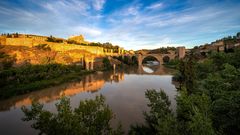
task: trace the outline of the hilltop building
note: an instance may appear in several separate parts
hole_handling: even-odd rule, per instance
[[[80,43],[86,44],[89,42],[86,42],[83,35],[79,35],[77,36],[71,36],[67,39],[70,41],[75,41],[77,43],[82,44]]]

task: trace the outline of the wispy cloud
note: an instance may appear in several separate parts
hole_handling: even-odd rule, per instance
[[[106,1],[107,0],[93,0],[93,5],[94,9],[100,11],[98,10],[102,10],[102,8],[103,8]]]
[[[48,1],[21,0],[21,2],[26,7],[19,6],[8,1],[0,1],[0,15],[1,19],[0,24],[0,32],[20,32],[47,35],[53,35],[66,38],[71,35],[84,34],[87,39],[91,41],[110,42],[125,47],[126,49],[157,48],[163,46],[171,46],[186,45],[189,47],[211,41],[226,35],[232,34],[239,30],[240,30],[240,14],[236,14],[239,12],[240,2],[223,1],[215,3],[207,1],[202,2],[190,1],[178,2],[174,3],[167,1],[156,2],[150,3],[142,0],[127,1],[119,0],[113,1],[115,2],[104,0],[70,0]],[[121,6],[116,2],[124,2]],[[107,2],[112,2],[112,5],[111,5]]]
[[[156,3],[149,5],[151,6],[146,7],[146,9],[150,9],[154,10],[157,9],[161,9],[163,7],[163,3],[159,2],[160,3]]]

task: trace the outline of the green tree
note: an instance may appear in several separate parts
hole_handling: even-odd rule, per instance
[[[65,97],[62,98],[59,103],[56,103],[57,113],[52,113],[46,110],[43,110],[43,105],[37,102],[33,102],[32,106],[29,110],[26,106],[22,107],[22,111],[24,112],[25,116],[22,121],[33,121],[32,127],[35,129],[40,130],[40,134],[55,135],[99,135],[103,134],[103,135],[107,134],[112,135],[119,135],[123,134],[120,126],[116,129],[112,129],[110,126],[110,121],[113,117],[113,114],[109,107],[105,103],[105,98],[101,95],[102,96],[97,96],[94,100],[92,99],[81,101],[78,107],[74,109],[70,107],[70,99]]]
[[[202,135],[211,135],[215,134],[214,127],[213,129],[212,122],[211,102],[211,101],[209,97],[205,94],[204,93],[200,94],[194,94],[188,95],[188,94],[187,90],[183,88],[180,93],[177,97],[177,118],[179,125],[179,132],[181,132],[181,134]]]
[[[105,69],[111,69],[112,67],[110,61],[106,56],[104,59],[103,57],[103,65]]]
[[[194,92],[196,83],[195,61],[194,61],[192,56],[189,57],[191,58],[187,58],[186,60],[180,60],[178,68],[179,72],[178,76],[175,76],[175,79],[179,81],[180,85],[180,89],[183,84],[186,88],[188,92],[188,94],[192,94]]]
[[[170,108],[170,104],[171,104],[168,97],[165,93],[165,92],[161,90],[158,92],[155,90],[147,90],[145,94],[149,101],[148,107],[150,107],[150,112],[148,113],[145,112],[144,114],[146,122],[146,125],[139,125],[131,126],[131,130],[130,130],[129,134],[134,135],[145,135],[143,134],[152,135],[158,134],[165,135],[176,135],[178,134],[177,127],[177,123],[176,119],[173,114],[172,110]]]

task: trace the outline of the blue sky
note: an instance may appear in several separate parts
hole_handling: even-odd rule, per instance
[[[66,38],[72,35],[76,35],[83,34],[88,41],[103,42],[110,42],[116,45],[122,46],[126,49],[132,49],[136,50],[145,48],[150,49],[169,46],[185,46],[190,48],[196,45],[204,44],[229,35],[234,35],[240,31],[240,0],[0,0],[0,32],[3,33],[13,32],[37,34],[49,36],[50,35]]]

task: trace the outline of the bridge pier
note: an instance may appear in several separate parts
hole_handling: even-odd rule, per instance
[[[93,57],[87,58],[85,56],[85,61],[84,59],[85,63],[85,69],[88,70],[93,70],[94,68],[93,69],[94,65],[94,58]]]
[[[142,65],[142,59],[143,61],[142,56],[143,55],[139,54],[137,56],[138,62],[138,66],[141,67]]]

